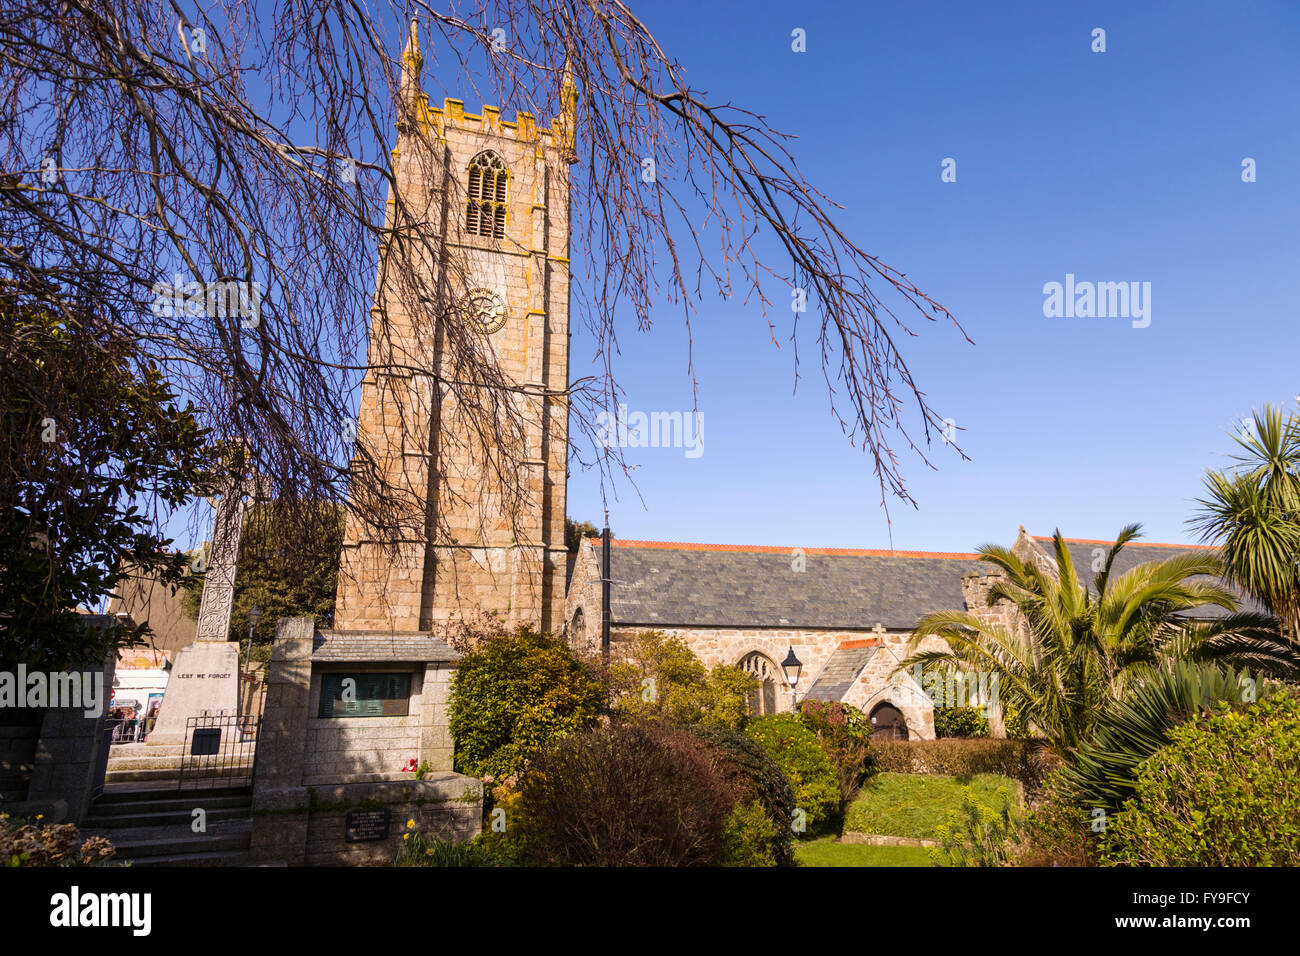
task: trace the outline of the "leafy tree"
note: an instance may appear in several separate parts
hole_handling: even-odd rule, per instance
[[[582,539],[600,536],[601,530],[589,522],[575,522],[572,518],[565,518],[565,541],[567,550],[572,553],[577,552]]]
[[[602,701],[602,687],[562,641],[524,626],[512,634],[496,634],[461,658],[452,687],[450,706],[450,727],[456,746],[455,768],[462,773],[503,778],[521,774],[530,757],[561,738],[593,725]]]
[[[684,642],[657,631],[646,631],[621,647],[625,658],[611,665],[609,671],[611,711],[623,719],[656,718],[683,725],[700,723],[741,729],[748,718],[748,698],[757,686],[757,678],[738,668],[719,664],[709,671]]]
[[[898,666],[899,671],[918,663],[986,672],[997,676],[1002,701],[1046,736],[1062,756],[1080,745],[1090,734],[1104,708],[1136,680],[1148,677],[1172,656],[1191,654],[1198,643],[1258,633],[1259,615],[1235,615],[1200,629],[1191,628],[1181,614],[1208,605],[1236,611],[1238,598],[1215,579],[1222,568],[1214,554],[1185,554],[1138,566],[1115,578],[1110,571],[1126,544],[1141,534],[1139,524],[1123,528],[1089,588],[1079,580],[1069,551],[1059,531],[1054,536],[1056,573],[1022,560],[1008,549],[987,544],[978,553],[1006,575],[990,589],[990,600],[1012,601],[1025,627],[1008,628],[965,611],[942,611],[926,616],[913,632],[912,654]],[[919,641],[932,636],[944,639],[949,650],[916,651]]]
[[[206,479],[209,453],[191,403],[182,407],[156,366],[141,360],[133,340],[91,331],[74,317],[54,317],[36,300],[7,292],[0,296],[0,495],[0,661],[57,669],[100,661],[113,648],[140,642],[147,629],[115,621],[104,628],[88,629],[77,608],[95,608],[129,573],[153,573],[165,584],[179,583],[189,562],[159,530],[161,521],[141,508],[144,501],[163,511],[183,505]]]

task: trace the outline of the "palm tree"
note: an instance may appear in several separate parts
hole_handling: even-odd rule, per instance
[[[1257,686],[1248,672],[1188,661],[1179,661],[1167,670],[1158,670],[1132,689],[1122,699],[1112,702],[1100,715],[1091,738],[1080,747],[1063,769],[1065,790],[1083,807],[1101,807],[1108,813],[1116,813],[1136,789],[1138,769],[1142,762],[1169,743],[1169,732],[1184,720],[1207,713],[1224,704],[1239,706],[1281,690],[1280,686],[1267,681]]]
[[[1238,640],[1240,629],[1261,625],[1259,615],[1230,615],[1209,629],[1192,630],[1181,614],[1199,607],[1216,606],[1235,613],[1237,597],[1217,580],[1222,568],[1214,553],[1198,552],[1140,565],[1119,576],[1111,576],[1115,560],[1128,542],[1140,536],[1139,524],[1122,529],[1090,589],[1081,583],[1060,530],[1054,534],[1055,570],[1038,566],[997,545],[979,547],[981,558],[999,568],[1005,576],[989,590],[990,604],[1004,598],[1016,606],[1023,625],[1010,627],[959,611],[936,612],[922,619],[913,633],[909,656],[899,666],[899,670],[918,664],[988,673],[996,681],[1001,702],[1022,714],[1047,736],[1059,754],[1071,752],[1088,737],[1104,708],[1122,695],[1130,684],[1168,665],[1171,651],[1187,654],[1204,642]],[[949,649],[921,651],[917,647],[926,637],[941,637]]]
[[[1198,501],[1199,509],[1189,523],[1201,533],[1204,541],[1218,546],[1227,579],[1255,597],[1280,620],[1283,637],[1294,646],[1300,633],[1300,423],[1294,415],[1283,418],[1282,411],[1268,406],[1254,415],[1254,431],[1234,437],[1242,452],[1232,456],[1234,464],[1223,471],[1210,471],[1205,478],[1207,497]]]

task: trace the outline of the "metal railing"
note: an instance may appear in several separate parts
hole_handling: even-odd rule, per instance
[[[251,786],[261,721],[260,715],[244,715],[221,713],[214,715],[205,714],[187,719],[178,784],[178,789],[201,789]]]
[[[123,720],[115,727],[112,742],[114,744],[141,742],[145,740],[147,729],[151,728],[155,718],[133,718]]]

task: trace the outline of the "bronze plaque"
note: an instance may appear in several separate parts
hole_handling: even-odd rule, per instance
[[[345,841],[349,843],[384,840],[389,836],[389,812],[386,808],[379,810],[347,810],[345,821]]]

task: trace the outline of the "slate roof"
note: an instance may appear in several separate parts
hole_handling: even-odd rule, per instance
[[[802,549],[804,571],[792,568],[800,550],[794,548],[613,540],[611,552],[611,615],[620,625],[643,626],[804,628],[869,631],[878,622],[888,629],[910,630],[922,616],[934,611],[966,608],[961,586],[963,574],[988,572],[991,566],[969,553],[833,549]],[[1127,546],[1114,567],[1121,573],[1138,564],[1200,549],[1193,546],[1136,543]],[[1084,580],[1090,579],[1095,547],[1108,548],[1109,542],[1067,540],[1076,569]],[[1195,617],[1218,616],[1222,611],[1207,608]],[[1037,538],[1038,543],[1051,554],[1051,538]]]
[[[460,655],[444,642],[428,633],[412,632],[387,634],[361,631],[317,631],[313,645],[312,660],[318,662],[383,662],[396,661],[419,662],[444,662],[458,660]]]
[[[910,629],[921,616],[935,609],[963,608],[961,575],[983,567],[973,554],[829,549],[802,549],[803,571],[792,569],[799,552],[792,548],[679,544],[613,540],[611,549],[611,614],[618,624],[658,626],[835,628],[869,630],[878,623],[893,629]]]
[[[804,697],[828,702],[841,700],[851,687],[862,670],[875,654],[880,650],[880,646],[852,646],[858,642],[845,642],[835,652],[819,674],[816,681]]]

